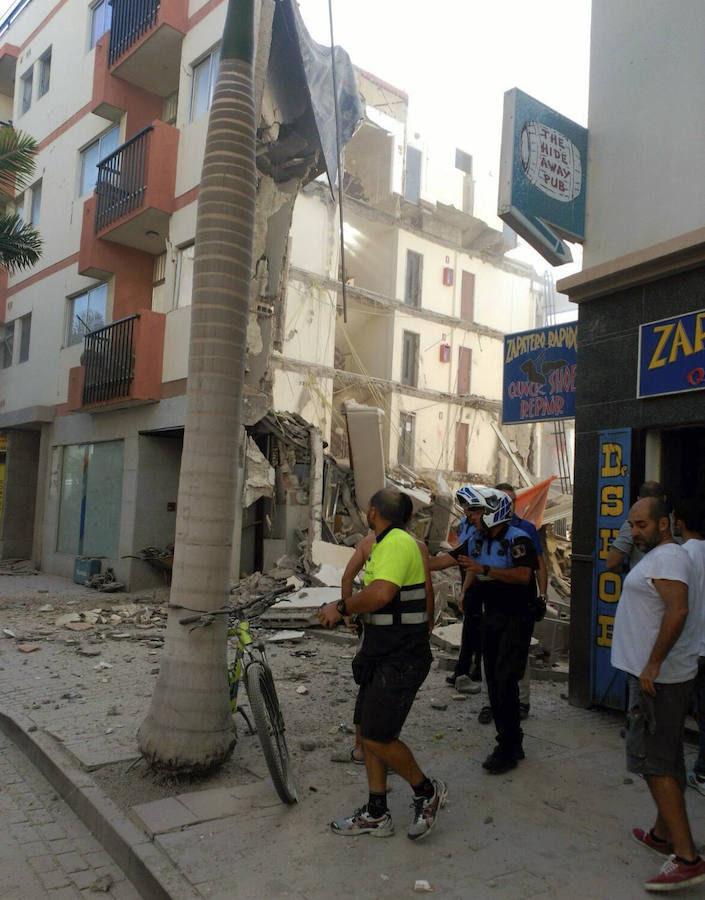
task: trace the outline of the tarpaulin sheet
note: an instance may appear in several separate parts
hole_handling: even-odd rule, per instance
[[[516,492],[515,512],[520,518],[528,520],[534,524],[537,529],[541,527],[542,523],[550,486],[556,475],[551,477],[531,487]]]
[[[306,27],[295,0],[283,0],[281,8],[296,35],[310,100],[326,168],[331,186],[337,182],[337,163],[336,124],[331,57],[331,48],[317,43],[311,37]],[[353,67],[348,54],[342,47],[336,46],[334,50],[340,127],[340,144],[341,150],[350,139],[364,117],[364,111]]]

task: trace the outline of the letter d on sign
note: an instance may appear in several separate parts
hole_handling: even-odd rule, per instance
[[[622,459],[622,449],[619,444],[609,443],[604,443],[601,448],[603,459],[603,464],[601,470],[601,477],[617,477],[621,475]]]

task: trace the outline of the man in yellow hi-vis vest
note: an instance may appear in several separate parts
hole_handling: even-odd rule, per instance
[[[427,593],[430,583],[416,540],[404,530],[409,502],[408,495],[384,488],[372,497],[367,516],[376,537],[365,571],[364,588],[350,598],[323,606],[319,612],[320,623],[331,628],[346,615],[361,614],[364,622],[364,643],[353,662],[353,675],[359,688],[354,721],[359,724],[364,748],[369,788],[368,802],[349,816],[334,820],[329,826],[334,833],[346,836],[365,834],[381,837],[392,835],[394,828],[388,807],[386,786],[387,768],[393,769],[412,786],[414,814],[406,834],[413,840],[423,838],[432,828],[447,797],[447,787],[442,780],[428,778],[419,767],[410,749],[398,738],[417,691],[427,676],[431,663]]]

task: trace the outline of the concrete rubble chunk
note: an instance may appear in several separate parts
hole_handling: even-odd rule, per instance
[[[300,628],[318,624],[317,614],[321,605],[340,599],[340,589],[333,587],[307,587],[297,592],[284,595],[266,611],[261,614],[260,620],[262,624],[271,627],[289,627],[296,626]]]
[[[305,637],[305,631],[283,630],[267,638],[267,643],[277,643],[289,641],[292,642],[297,642],[301,640]]]

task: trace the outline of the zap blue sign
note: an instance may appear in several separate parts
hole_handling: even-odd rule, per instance
[[[691,313],[677,316],[641,325],[639,334],[638,397],[642,398],[705,389],[705,309]]]
[[[516,88],[505,93],[498,208],[498,215],[553,265],[561,265],[573,261],[570,250],[561,238],[581,243],[585,236],[585,211],[588,134],[586,129]]]
[[[575,384],[577,364],[577,323],[568,323],[507,335],[504,339],[504,364],[502,424],[544,421],[575,417]]]

